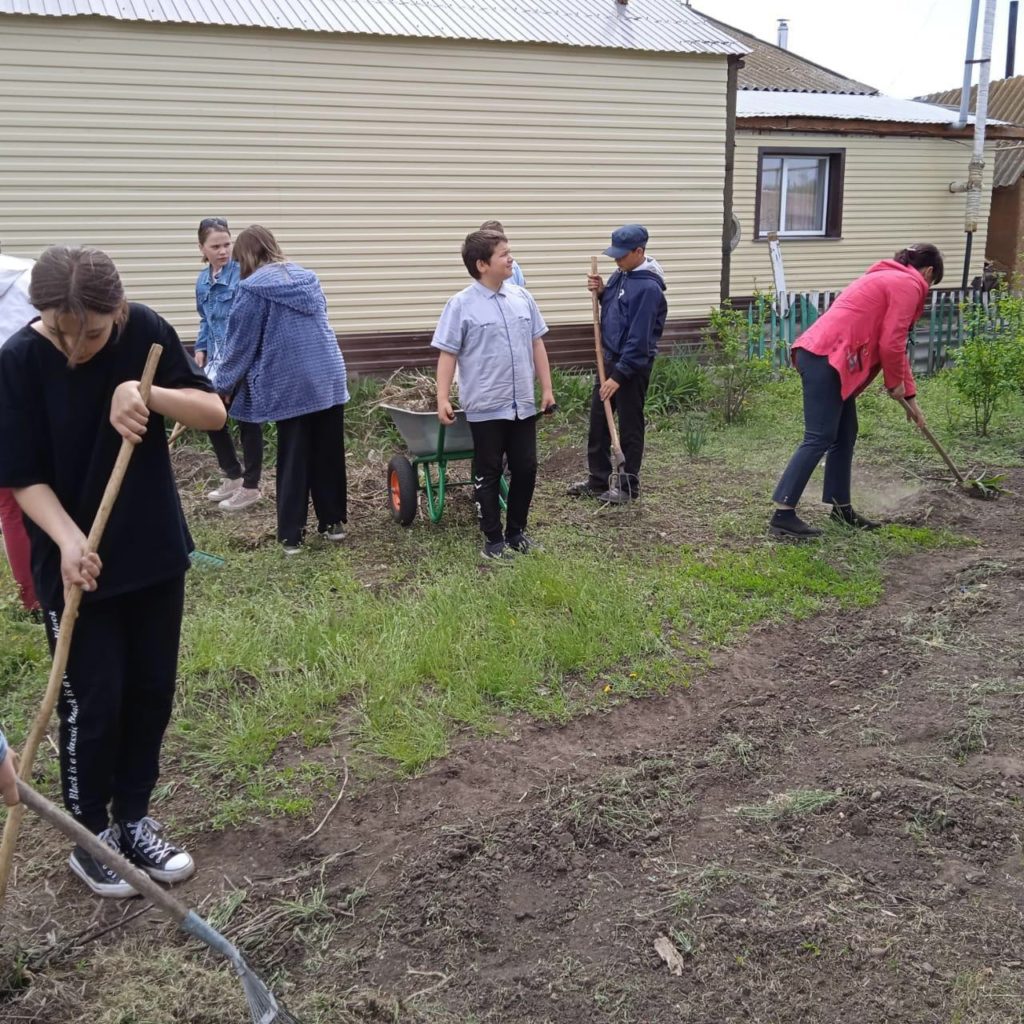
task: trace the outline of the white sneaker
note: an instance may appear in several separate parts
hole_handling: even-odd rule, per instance
[[[263,497],[260,488],[251,488],[239,487],[231,496],[219,503],[218,507],[229,512],[242,510],[258,502]]]
[[[208,500],[218,503],[230,497],[241,488],[243,482],[242,478],[233,479],[229,478],[222,478],[218,487],[207,494]]]

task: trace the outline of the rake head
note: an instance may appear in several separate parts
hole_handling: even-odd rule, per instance
[[[242,982],[252,1019],[252,1024],[301,1024],[301,1022],[282,1006],[261,979],[253,972],[239,955],[238,960],[233,963]]]

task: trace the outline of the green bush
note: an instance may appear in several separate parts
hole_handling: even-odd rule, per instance
[[[724,423],[731,424],[742,418],[754,394],[763,389],[772,378],[774,354],[769,348],[763,356],[751,354],[757,347],[764,324],[766,306],[760,303],[755,307],[757,312],[752,323],[748,323],[747,316],[726,300],[721,307],[711,309],[709,326],[703,331],[704,351],[711,396],[711,405]]]
[[[1024,389],[1024,298],[1005,292],[992,292],[988,308],[979,302],[964,302],[961,307],[961,320],[965,339],[954,355],[954,366],[951,372],[954,387],[969,404],[973,412],[975,434],[986,438],[993,415],[1001,403],[1012,393]]]
[[[702,406],[709,397],[710,389],[708,377],[703,367],[691,356],[659,356],[655,359],[645,405],[648,416],[652,418],[666,418],[674,414],[691,410]]]

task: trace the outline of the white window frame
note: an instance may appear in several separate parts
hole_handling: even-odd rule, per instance
[[[765,159],[779,160],[781,165],[779,223],[777,233],[780,238],[824,238],[841,237],[841,231],[830,233],[830,227],[833,202],[842,202],[831,195],[834,186],[831,163],[835,154],[831,152],[803,152],[799,147],[792,150],[773,150],[765,153],[758,161],[759,172],[757,181],[759,220],[763,190]],[[824,165],[823,176],[824,200],[822,206],[821,221],[816,229],[786,230],[784,226],[786,221],[789,168],[790,160],[814,160]],[[755,227],[757,240],[766,240],[771,228],[762,229],[759,222]],[[839,211],[839,221],[841,224],[841,211]],[[842,179],[840,174],[840,188]]]

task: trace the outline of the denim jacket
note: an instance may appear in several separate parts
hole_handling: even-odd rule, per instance
[[[196,352],[207,352],[207,362],[214,362],[222,350],[227,328],[228,318],[240,278],[240,266],[232,259],[221,270],[215,281],[212,278],[209,264],[199,274],[196,284],[196,307],[200,317],[200,324],[195,346]]]

